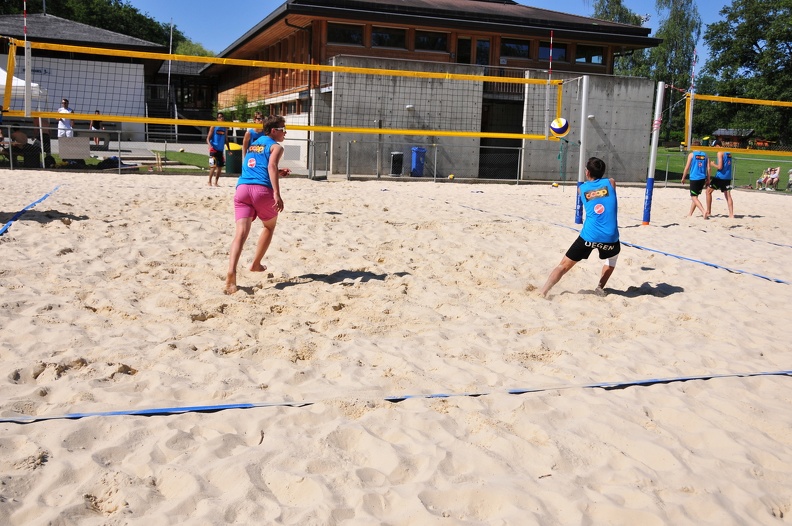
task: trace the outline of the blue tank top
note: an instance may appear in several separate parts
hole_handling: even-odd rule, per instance
[[[585,241],[600,243],[613,243],[619,240],[617,215],[618,207],[615,189],[607,178],[602,178],[597,180],[589,181],[582,184],[579,189],[585,212],[585,220],[580,235]]]
[[[250,128],[249,127],[248,132],[250,136],[249,140],[249,144],[251,144],[260,137],[265,136],[265,133],[263,129],[258,129]]]
[[[706,178],[708,161],[708,158],[706,153],[702,151],[693,151],[693,157],[690,168],[689,176],[690,180],[702,180]]]
[[[271,182],[268,170],[271,148],[277,142],[269,136],[264,135],[249,145],[248,152],[243,161],[242,172],[237,182],[237,186],[245,184],[261,185],[272,188]]]
[[[722,161],[723,161],[721,169],[717,170],[715,177],[718,179],[731,180],[732,178],[732,160],[730,152],[723,152]]]
[[[213,148],[218,151],[223,151],[225,148],[227,129],[224,127],[214,127],[213,133],[211,138],[210,143]]]

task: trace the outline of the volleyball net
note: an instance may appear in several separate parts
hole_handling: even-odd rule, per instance
[[[792,147],[789,143],[788,123],[792,120],[792,102],[763,99],[754,99],[724,96],[706,95],[696,93],[692,96],[688,93],[686,99],[685,135],[687,144],[696,145],[696,140],[693,130],[705,130],[704,136],[714,140],[717,134],[723,146],[731,149],[758,150],[782,156],[792,156]],[[708,141],[699,138],[701,146],[709,146]]]
[[[5,85],[2,90],[5,116],[57,119],[62,99],[69,99],[73,121],[91,121],[98,110],[103,122],[121,123],[125,129],[142,131],[141,127],[151,125],[208,127],[216,124],[216,120],[186,118],[179,105],[185,103],[185,94],[170,79],[179,75],[210,79],[218,95],[211,108],[204,107],[204,115],[214,116],[211,110],[230,111],[249,122],[255,109],[286,115],[290,130],[399,136],[496,138],[530,140],[558,140],[548,133],[549,122],[562,114],[563,81],[528,77],[539,73],[471,65],[422,63],[413,70],[367,67],[372,61],[361,57],[335,57],[330,64],[308,64],[181,55],[32,42],[3,38],[7,49]],[[500,119],[489,116],[483,102],[486,98],[514,103],[512,114]],[[165,101],[157,106],[153,100]]]

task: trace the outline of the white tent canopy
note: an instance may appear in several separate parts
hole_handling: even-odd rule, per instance
[[[25,92],[25,81],[12,75],[12,91],[11,93],[12,99],[19,99],[24,100]],[[42,89],[37,83],[31,83],[31,96],[32,100],[39,100],[46,99],[46,90]],[[7,80],[7,73],[4,69],[0,68],[0,97],[5,97],[5,88]],[[2,105],[5,109],[11,105],[5,101]]]

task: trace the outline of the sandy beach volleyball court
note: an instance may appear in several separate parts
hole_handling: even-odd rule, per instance
[[[792,298],[790,199],[780,193],[735,191],[735,220],[717,192],[711,220],[685,217],[691,201],[685,188],[655,188],[651,226],[641,226],[644,189],[619,187],[622,252],[604,298],[593,295],[601,265],[595,257],[574,267],[543,300],[536,292],[574,238],[574,189],[561,187],[383,181],[330,183],[288,178],[281,183],[285,205],[262,274],[247,272],[260,225],[255,225],[240,262],[239,293],[223,295],[233,224],[233,179],[224,177],[219,188],[206,187],[204,177],[25,172],[0,170],[0,224],[48,192],[52,194],[11,224],[0,243],[0,525],[291,524],[295,525],[690,524],[786,524],[792,514],[792,379],[792,345],[785,329]],[[13,423],[15,417],[249,403],[272,406],[156,416],[98,416]],[[717,375],[707,380],[656,382],[613,389],[584,387],[596,383]]]

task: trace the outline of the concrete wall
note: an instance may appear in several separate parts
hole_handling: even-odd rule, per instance
[[[480,130],[483,83],[417,78],[337,73],[334,80],[332,100],[314,101],[314,124],[367,128],[475,131]],[[410,145],[425,147],[434,144],[442,144],[449,149],[438,155],[438,170],[451,171],[461,177],[476,177],[478,172],[479,138],[424,136],[396,134],[332,133],[331,138],[331,172],[370,175],[389,173],[391,151],[405,152],[404,163],[408,165]],[[481,74],[481,69],[476,66],[419,62],[404,60],[387,60],[359,57],[339,56],[335,60],[337,66],[430,71],[445,73]],[[376,94],[374,104],[361,105],[359,98],[364,95]],[[347,159],[347,151],[352,140],[356,142],[355,155]],[[464,104],[464,108],[460,111],[460,101],[473,101]]]
[[[638,78],[603,76],[589,76],[588,115],[594,115],[591,121],[581,114],[581,103],[578,90],[582,88],[582,82],[571,82],[565,85],[563,94],[562,115],[570,122],[570,133],[565,137],[571,144],[567,147],[565,178],[560,173],[559,153],[561,145],[557,142],[526,141],[524,179],[553,180],[577,180],[580,149],[581,126],[586,124],[586,158],[593,156],[600,157],[608,167],[607,175],[622,181],[643,181],[647,175],[654,98],[656,87],[651,80]],[[554,78],[573,78],[573,75],[554,74]]]
[[[553,78],[570,80],[564,85],[561,114],[570,122],[564,174],[560,173],[560,141],[525,140],[522,180],[577,180],[581,126],[587,126],[586,157],[597,156],[603,159],[608,167],[608,175],[622,181],[645,181],[648,161],[655,84],[647,79],[590,75],[587,115],[594,115],[593,120],[581,115],[582,83],[575,74],[554,73]],[[485,93],[483,83],[402,77],[336,73],[333,81],[313,93],[311,124],[366,128],[480,131]],[[390,173],[392,152],[403,152],[404,176],[409,172],[411,146],[421,146],[432,152],[437,149],[436,162],[433,154],[431,170],[441,176],[453,173],[458,177],[474,178],[488,172],[480,162],[498,155],[497,151],[482,149],[480,137],[412,136],[396,134],[339,133],[314,133],[314,140],[327,144],[331,174],[386,175]],[[339,56],[334,58],[337,66],[479,74],[484,72],[477,66]],[[533,93],[524,111],[528,133],[543,133],[546,115],[545,90],[543,86],[528,86]],[[515,132],[512,115],[503,117],[504,131]],[[546,71],[529,71],[533,78],[544,78]],[[550,98],[551,115],[555,114],[555,100]],[[493,131],[498,130],[499,122],[489,122]]]

